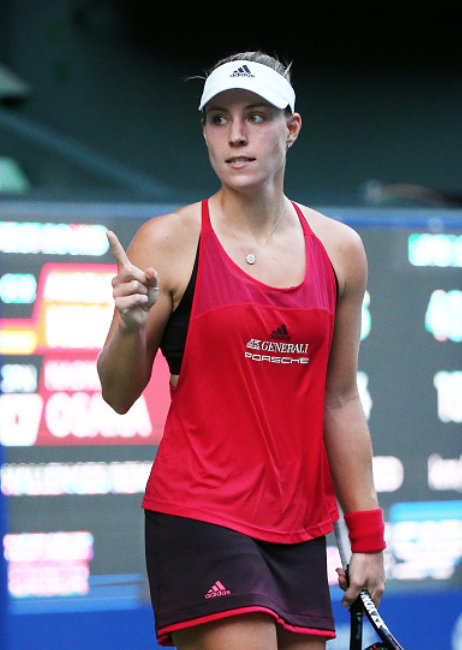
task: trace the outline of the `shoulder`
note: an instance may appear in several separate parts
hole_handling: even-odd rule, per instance
[[[159,280],[162,290],[172,295],[174,304],[178,302],[189,280],[194,264],[201,228],[201,202],[183,207],[175,212],[155,217],[144,223],[140,228],[133,239],[127,251],[130,262],[141,269],[151,267],[155,268],[159,275]]]
[[[360,236],[355,230],[346,224],[305,206],[299,205],[312,230],[322,243],[330,259],[336,273],[339,282],[340,294],[342,294],[347,286],[363,291],[367,280],[367,261],[364,246]]]
[[[142,268],[152,266],[160,273],[165,274],[169,270],[175,271],[175,267],[183,262],[188,260],[191,255],[195,255],[201,227],[201,217],[200,202],[186,206],[175,212],[155,217],[144,223],[137,232],[130,245],[127,252],[129,258],[132,263]]]
[[[315,235],[320,239],[325,246],[340,248],[347,247],[360,250],[363,250],[362,242],[358,233],[352,228],[346,224],[323,214],[311,208],[297,204],[303,213]]]
[[[136,254],[145,255],[149,257],[169,254],[175,251],[179,252],[190,245],[195,238],[197,244],[201,226],[201,203],[196,203],[184,207],[175,212],[154,217],[143,224],[138,231],[128,249]]]

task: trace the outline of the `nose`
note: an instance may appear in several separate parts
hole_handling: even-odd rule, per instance
[[[244,123],[238,119],[234,119],[231,123],[230,127],[229,136],[229,142],[231,146],[241,146],[247,144],[247,136]]]

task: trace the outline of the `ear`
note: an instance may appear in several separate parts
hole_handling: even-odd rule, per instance
[[[298,137],[302,124],[302,119],[300,113],[293,113],[288,117],[287,124],[288,133],[287,136],[287,144],[290,148]]]

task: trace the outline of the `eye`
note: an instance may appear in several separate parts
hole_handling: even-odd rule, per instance
[[[227,122],[226,118],[222,115],[217,113],[213,114],[209,114],[208,118],[211,124],[216,125],[225,125]]]
[[[253,123],[259,123],[263,121],[265,119],[263,115],[259,114],[251,114],[249,118],[249,120]]]

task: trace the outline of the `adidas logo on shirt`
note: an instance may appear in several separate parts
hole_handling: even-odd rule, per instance
[[[246,65],[242,65],[244,66],[240,67],[229,76],[232,77],[250,77],[254,78],[255,76],[256,75],[252,74],[248,66]]]
[[[291,336],[289,335],[286,327],[284,323],[282,325],[270,333],[272,334],[269,335],[269,339],[272,339],[289,341],[291,340]]]
[[[214,585],[209,590],[205,595],[206,599],[214,598],[227,595],[231,595],[231,591],[227,589],[220,581],[216,581]]]

